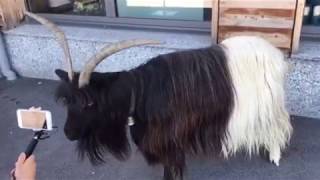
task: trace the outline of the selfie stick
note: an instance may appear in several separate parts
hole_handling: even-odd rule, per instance
[[[35,132],[34,136],[31,141],[27,147],[26,151],[25,149],[26,159],[32,154],[40,139],[42,139],[41,137],[44,133],[42,129],[41,131],[39,131]]]

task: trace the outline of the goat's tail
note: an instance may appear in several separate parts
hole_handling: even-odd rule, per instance
[[[275,162],[278,166],[281,154],[281,151],[289,142],[292,131],[289,115],[285,107],[285,98],[284,87],[288,65],[282,52],[260,37],[240,36],[239,37],[229,38],[221,43],[226,53],[234,87],[235,106],[228,125],[226,137],[223,141],[223,154],[227,157],[241,149],[246,150],[249,154],[258,153],[261,146],[270,152],[270,160]]]

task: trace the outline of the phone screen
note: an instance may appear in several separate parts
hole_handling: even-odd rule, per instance
[[[51,119],[51,113],[48,111],[44,111],[26,110],[21,110],[21,109],[17,111],[18,121],[19,126],[20,128],[38,130],[51,130],[52,126]]]

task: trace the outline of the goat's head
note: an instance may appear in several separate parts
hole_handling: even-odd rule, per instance
[[[63,49],[67,65],[66,71],[60,70],[56,70],[56,73],[61,80],[61,82],[56,92],[56,98],[64,103],[67,109],[67,120],[64,129],[65,134],[69,140],[78,140],[80,151],[84,151],[92,161],[101,161],[101,153],[106,149],[116,154],[119,149],[123,148],[123,139],[126,133],[116,131],[117,123],[109,123],[107,118],[113,115],[105,111],[108,111],[108,105],[112,110],[112,102],[107,104],[103,103],[101,99],[109,98],[108,92],[111,85],[117,78],[117,73],[99,73],[93,72],[96,66],[105,58],[119,51],[135,46],[150,44],[159,44],[159,42],[151,40],[132,40],[124,41],[103,47],[101,51],[91,57],[84,68],[80,73],[74,73],[72,69],[72,63],[68,43],[63,32],[54,24],[46,19],[32,13],[26,11],[26,15],[36,20],[54,32],[57,40]],[[107,137],[111,134],[118,137]],[[108,143],[108,141],[115,141],[112,143]],[[114,133],[109,133],[106,131],[111,131]],[[102,134],[104,139],[100,139]],[[101,97],[102,94],[104,98]]]
[[[86,137],[91,130],[97,130],[103,127],[102,121],[106,121],[110,115],[112,108],[112,99],[108,98],[110,89],[115,81],[118,79],[118,73],[103,73],[93,72],[90,77],[90,82],[91,83],[79,88],[79,81],[80,73],[74,73],[73,80],[68,79],[68,73],[65,71],[59,69],[55,71],[57,75],[61,80],[59,85],[56,91],[56,97],[57,101],[62,103],[67,109],[67,119],[64,127],[64,131],[66,136],[69,140],[80,140]],[[111,93],[111,97],[115,93]]]
[[[61,103],[66,107],[67,113],[67,118],[66,122],[64,126],[64,131],[67,138],[72,141],[74,140],[78,140],[85,136],[86,132],[90,129],[94,128],[93,126],[97,124],[99,117],[98,103],[99,99],[98,95],[100,94],[100,90],[96,83],[91,83],[92,85],[79,88],[77,81],[78,81],[79,77],[79,73],[74,73],[73,80],[70,80],[67,72],[59,69],[55,71],[57,75],[61,81],[56,91],[56,100]],[[92,81],[96,79],[93,75],[92,77]],[[103,89],[108,89],[107,86]],[[105,86],[108,84],[104,83]]]
[[[124,129],[125,127],[117,118],[113,116],[115,112],[113,106],[112,97],[115,93],[110,92],[113,84],[118,78],[118,73],[100,73],[92,72],[90,79],[90,84],[80,87],[79,86],[79,73],[74,73],[72,82],[68,77],[68,73],[62,70],[56,70],[56,74],[60,77],[61,81],[56,91],[56,99],[64,104],[67,112],[67,119],[64,126],[64,131],[67,138],[72,141],[77,141],[79,154],[83,157],[84,155],[88,156],[92,163],[96,163],[103,162],[103,155],[105,151],[110,152],[118,158],[122,159],[127,156],[128,148],[128,143]]]
[[[81,73],[74,73],[71,71],[67,72],[60,70],[56,70],[56,73],[62,81],[57,91],[56,95],[57,99],[64,101],[67,106],[67,115],[68,115],[64,130],[67,137],[71,140],[78,140],[86,134],[86,129],[93,128],[98,128],[96,127],[91,127],[90,124],[98,125],[94,120],[103,116],[101,111],[106,111],[100,107],[107,104],[98,103],[101,98],[101,94],[107,96],[110,87],[116,78],[117,78],[116,73],[101,73],[93,72],[96,66],[105,58],[121,50],[135,46],[147,44],[153,44],[158,42],[147,40],[130,40],[128,41],[124,41],[106,46],[98,53],[93,56],[87,63],[84,69]],[[103,112],[105,116],[107,112]]]

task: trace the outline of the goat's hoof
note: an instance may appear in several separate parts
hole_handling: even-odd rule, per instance
[[[275,164],[278,168],[279,166],[279,159],[278,161],[272,160],[271,159],[271,163]]]
[[[281,152],[279,147],[277,146],[273,148],[272,148],[270,152],[269,153],[269,158],[270,162],[276,165],[277,166],[279,166],[279,162],[281,158]]]

